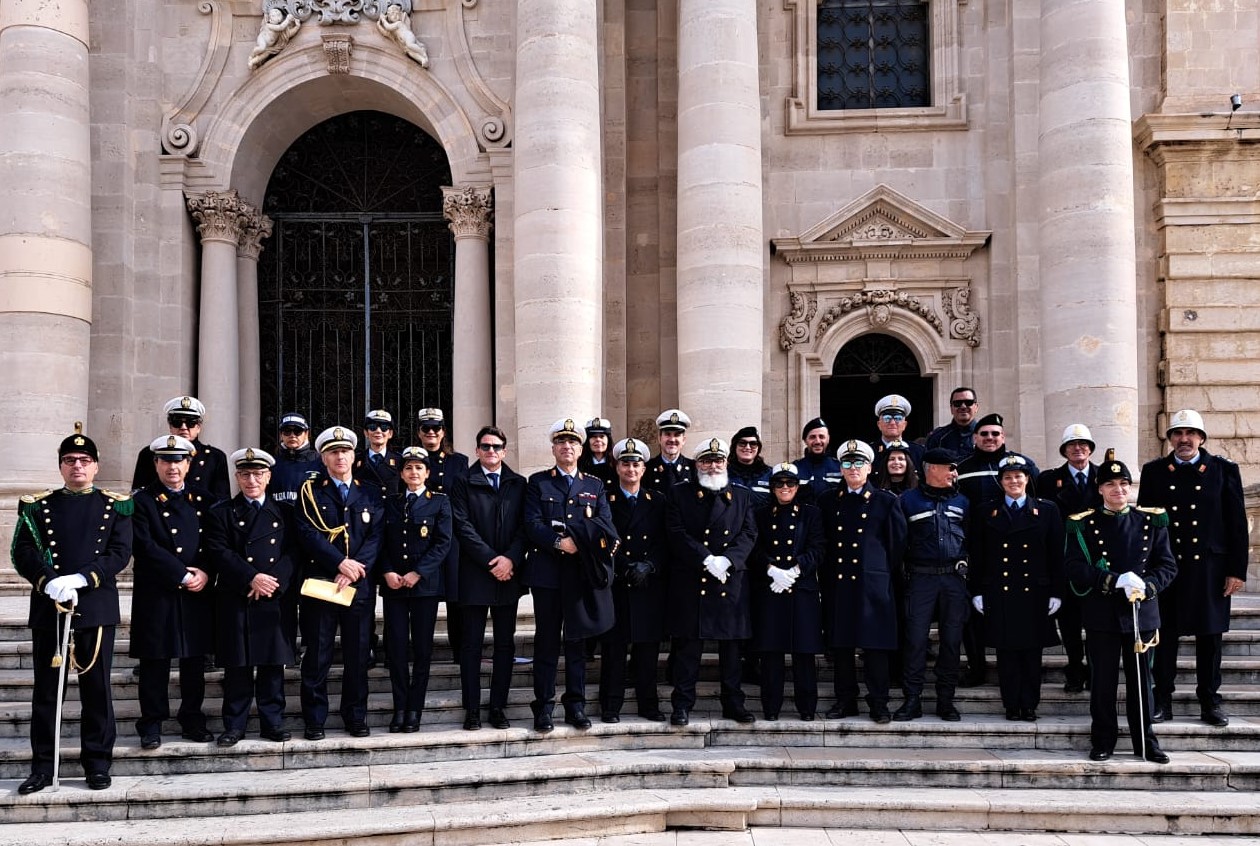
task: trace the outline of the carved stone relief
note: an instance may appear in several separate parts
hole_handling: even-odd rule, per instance
[[[353,50],[354,42],[353,37],[345,33],[328,33],[321,35],[329,74],[348,74],[350,69],[350,58]]]
[[[492,224],[491,215],[493,203],[490,186],[464,186],[462,187],[443,187],[443,212],[451,231],[456,237],[465,236],[488,237]]]
[[[780,346],[785,352],[794,346],[806,343],[810,340],[810,326],[817,312],[817,296],[812,293],[789,291],[791,308],[780,324]]]

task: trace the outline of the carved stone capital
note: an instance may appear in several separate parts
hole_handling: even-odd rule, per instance
[[[964,341],[973,349],[981,344],[980,317],[971,310],[969,302],[971,291],[971,287],[956,287],[942,292],[942,302],[950,328],[950,337]]]
[[[248,212],[242,219],[242,228],[237,247],[237,253],[239,257],[257,261],[262,251],[262,240],[271,236],[273,229],[273,221],[260,211],[251,207]]]
[[[354,43],[353,37],[345,33],[326,33],[321,36],[329,75],[348,74],[350,70],[350,58],[353,51]]]
[[[245,220],[250,213],[256,213],[251,205],[239,197],[235,188],[222,192],[211,192],[190,196],[187,201],[189,211],[198,224],[198,230],[203,243],[211,241],[223,241],[236,245],[239,241]]]
[[[782,320],[780,326],[780,347],[786,352],[794,346],[810,342],[810,326],[817,312],[817,296],[812,293],[789,291],[790,311]]]
[[[493,206],[490,186],[443,187],[443,212],[451,230],[455,237],[476,237],[488,239],[492,225],[491,214]]]

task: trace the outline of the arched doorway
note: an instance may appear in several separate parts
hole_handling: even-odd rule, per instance
[[[883,396],[894,393],[904,395],[914,407],[905,434],[906,438],[912,440],[926,436],[933,427],[933,379],[922,375],[919,363],[912,349],[895,337],[880,333],[867,333],[847,342],[835,357],[831,376],[820,379],[820,413],[829,426],[833,447],[839,440],[851,437],[873,440],[879,435],[874,420],[874,404]]]
[[[449,163],[441,144],[409,122],[378,111],[355,111],[324,121],[303,134],[283,155],[270,176],[263,207],[275,226],[259,264],[262,432],[275,433],[279,415],[290,409],[306,413],[316,429],[337,423],[357,427],[368,408],[386,408],[400,421],[400,441],[409,443],[415,411],[425,406],[451,407],[451,342],[454,289],[454,241],[442,214],[442,186],[452,184]]]

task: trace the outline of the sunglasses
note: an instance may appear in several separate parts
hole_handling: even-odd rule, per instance
[[[478,443],[478,449],[487,452],[500,452],[506,449],[506,444],[482,443]]]
[[[736,442],[735,445],[738,448],[756,448],[760,447],[760,442],[753,440],[742,440]]]
[[[772,488],[783,488],[796,487],[800,484],[797,480],[789,479],[777,479],[772,482]]]
[[[898,413],[885,413],[880,416],[881,422],[903,422],[905,418],[904,414]]]
[[[393,427],[389,424],[372,422],[365,425],[364,428],[367,431],[392,431]]]
[[[424,424],[419,427],[421,432],[430,433],[435,433],[443,430],[444,426],[440,424],[435,425],[431,424]]]
[[[1003,433],[1000,431],[987,431],[983,432],[978,432],[976,436],[983,438],[995,438],[1000,437]]]
[[[171,415],[167,417],[169,427],[178,428],[192,428],[201,425],[201,418],[181,415]]]
[[[303,434],[306,430],[299,427],[289,427],[287,426],[280,429],[280,434],[284,435],[295,436]]]
[[[974,406],[976,403],[976,399],[963,399],[959,400],[951,400],[951,407],[957,408],[970,407]]]
[[[68,467],[81,465],[86,466],[95,462],[93,458],[86,456],[81,456],[77,457],[73,456],[66,456],[61,459],[60,463],[63,465]]]
[[[850,460],[842,460],[840,463],[842,469],[848,469],[861,468],[867,466],[868,462],[864,459],[852,459]]]

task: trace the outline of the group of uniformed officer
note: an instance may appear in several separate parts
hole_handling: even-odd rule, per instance
[[[169,431],[140,452],[133,497],[96,489],[97,445],[78,431],[58,449],[64,488],[23,498],[12,551],[17,569],[32,583],[31,622],[36,659],[31,774],[19,790],[32,793],[50,783],[59,625],[77,632],[59,670],[78,669],[84,710],[82,762],[91,788],[106,787],[115,730],[108,683],[119,603],[113,579],[135,555],[131,655],[138,660],[141,747],[160,746],[172,660],[178,661],[181,735],[196,742],[213,740],[203,708],[206,655],[224,668],[223,747],[240,742],[254,701],[263,739],[285,741],[283,667],[296,661],[296,630],[302,634],[301,703],[305,739],[322,740],[329,709],[328,680],[338,635],[344,669],[339,713],[350,736],[367,736],[367,684],[379,590],[394,708],[390,732],[416,732],[424,709],[439,602],[447,602],[448,631],[461,672],[465,730],[481,728],[481,649],[488,616],[494,626],[489,722],[506,729],[517,602],[528,589],[535,605],[533,728],[551,731],[559,656],[565,655],[564,721],[588,729],[585,664],[593,640],[602,646],[599,717],[618,723],[629,680],[641,718],[664,721],[655,681],[661,642],[670,640],[671,723],[688,724],[705,641],[717,641],[722,716],[753,723],[742,686],[747,657],[755,656],[765,718],[780,716],[790,654],[797,714],[811,721],[818,711],[817,654],[826,651],[835,669],[833,719],[858,714],[857,651],[862,653],[870,717],[879,723],[920,718],[931,624],[937,621],[936,714],[956,722],[955,688],[984,681],[984,647],[994,647],[1007,720],[1036,720],[1043,648],[1056,642],[1056,620],[1068,653],[1067,691],[1091,685],[1092,759],[1105,760],[1115,749],[1117,650],[1124,658],[1135,747],[1151,761],[1165,762],[1150,725],[1171,718],[1177,635],[1196,634],[1200,717],[1214,726],[1228,723],[1219,697],[1221,633],[1228,628],[1229,599],[1246,580],[1246,531],[1238,466],[1202,449],[1208,434],[1199,413],[1186,409],[1169,418],[1170,456],[1146,464],[1138,508],[1127,503],[1132,477],[1122,461],[1090,462],[1095,445],[1085,424],[1067,426],[1060,446],[1064,465],[1041,475],[1030,458],[1007,448],[1001,414],[980,415],[975,391],[961,387],[951,394],[952,421],[929,435],[927,449],[902,440],[911,403],[895,394],[876,402],[877,440],[844,440],[833,453],[827,423],[815,418],[802,431],[805,453],[795,463],[766,464],[756,427],[741,428],[730,443],[713,437],[685,456],[689,416],[673,408],[657,417],[659,455],[633,437],[613,443],[609,420],[563,418],[549,430],[555,466],[524,479],[506,464],[507,436],[493,425],[478,431],[476,462],[448,449],[442,410],[418,413],[418,446],[393,451],[394,417],[382,409],[367,413],[360,438],[347,426],[328,427],[310,445],[310,423],[298,412],[281,417],[279,457],[252,446],[227,455],[197,440],[205,408],[195,397],[177,397],[164,405]],[[1155,649],[1154,695],[1148,665],[1125,639],[1150,645],[1161,623],[1158,596],[1163,599],[1163,647]],[[888,703],[897,673],[906,698],[894,713]],[[230,466],[241,493],[228,498]],[[971,668],[960,680],[963,645]]]

